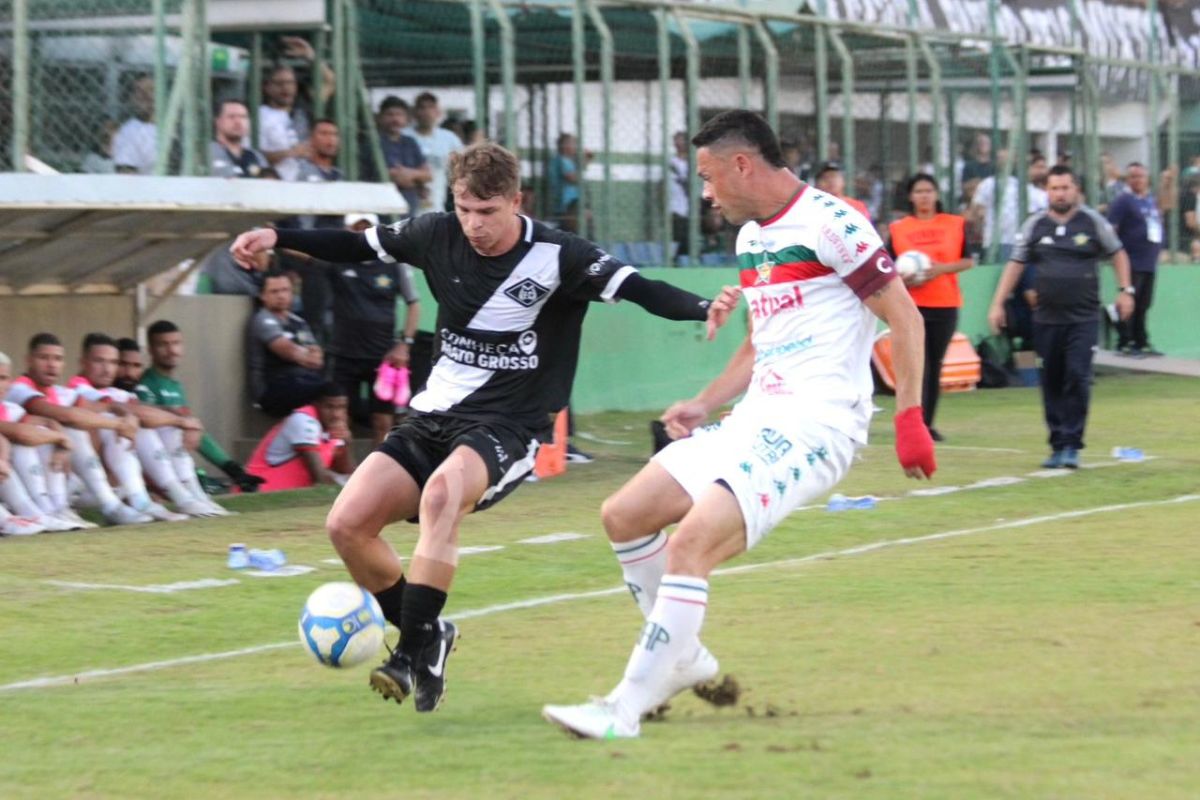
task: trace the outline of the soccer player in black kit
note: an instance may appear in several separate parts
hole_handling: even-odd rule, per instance
[[[455,212],[434,213],[359,233],[331,230],[257,230],[241,234],[231,247],[235,260],[249,269],[253,254],[276,247],[300,251],[328,261],[400,261],[422,269],[438,305],[436,359],[426,386],[410,401],[410,414],[356,470],[327,515],[326,531],[354,580],[375,594],[386,618],[400,629],[400,644],[370,678],[372,688],[398,703],[412,693],[417,712],[434,711],[445,694],[445,662],[457,639],[455,624],[439,619],[457,566],[458,526],[466,514],[489,507],[515,489],[532,469],[539,441],[550,438],[552,415],[566,406],[577,363],[582,324],[590,301],[629,300],[661,318],[707,322],[710,339],[737,303],[738,289],[726,288],[713,303],[663,282],[650,280],[581,237],[553,229],[520,214],[519,165],[515,155],[495,143],[483,142],[453,155],[449,167]],[[406,577],[395,551],[378,535],[386,524],[419,516],[420,534]]]

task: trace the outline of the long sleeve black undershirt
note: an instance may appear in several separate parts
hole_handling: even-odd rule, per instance
[[[616,291],[616,297],[635,303],[650,313],[666,319],[678,321],[706,321],[710,301],[695,294],[659,280],[648,279],[637,273],[632,273],[624,280]]]
[[[617,297],[635,303],[650,313],[666,319],[678,321],[706,321],[709,303],[707,299],[662,281],[648,279],[635,272],[624,280],[616,292]],[[377,254],[361,233],[331,229],[298,230],[294,229],[278,229],[276,246],[282,249],[296,250],[325,261],[339,263],[375,260]]]

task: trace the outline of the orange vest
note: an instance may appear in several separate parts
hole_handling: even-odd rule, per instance
[[[958,215],[939,213],[932,218],[925,220],[907,216],[890,224],[889,228],[893,250],[897,256],[909,250],[918,250],[924,253],[936,264],[946,264],[958,261],[963,257],[965,234],[965,219]],[[962,307],[962,297],[956,273],[940,275],[917,287],[909,287],[909,291],[916,305],[924,307]]]

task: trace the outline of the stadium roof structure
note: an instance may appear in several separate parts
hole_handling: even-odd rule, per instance
[[[349,183],[283,183],[278,181],[188,177],[160,177],[113,175],[45,175],[8,173],[0,184],[0,294],[123,293],[185,261],[199,257],[248,228],[291,215],[338,215],[367,211],[382,214],[400,214],[408,210],[404,200],[389,184]]]

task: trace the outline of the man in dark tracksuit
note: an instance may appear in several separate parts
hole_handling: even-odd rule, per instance
[[[1091,208],[1081,205],[1075,175],[1065,166],[1051,168],[1047,183],[1050,209],[1030,216],[1022,226],[1012,255],[1001,276],[987,319],[995,333],[1004,325],[1003,303],[1027,265],[1036,265],[1037,306],[1034,312],[1034,342],[1042,363],[1041,390],[1052,455],[1041,465],[1046,468],[1078,468],[1089,402],[1093,354],[1098,342],[1100,303],[1097,265],[1101,257],[1111,258],[1119,290],[1115,305],[1121,319],[1128,319],[1134,308],[1134,290],[1131,284],[1129,259],[1111,225]]]

